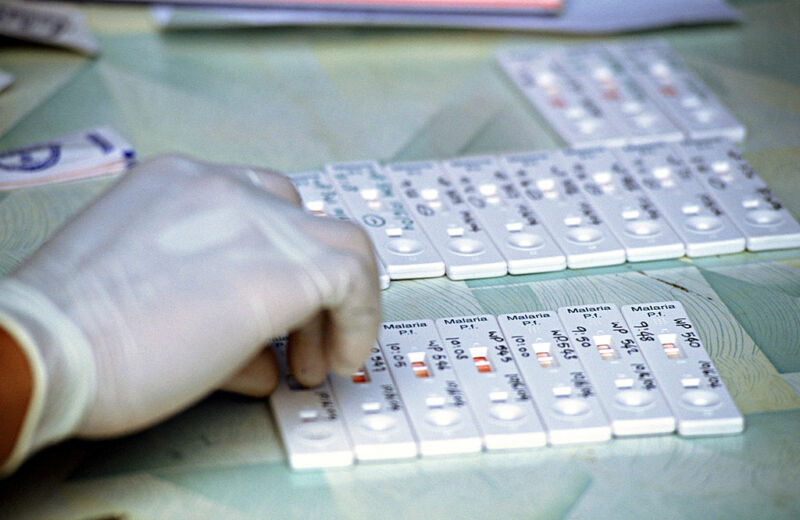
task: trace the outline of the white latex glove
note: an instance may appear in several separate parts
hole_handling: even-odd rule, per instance
[[[289,360],[296,379],[312,385],[322,381],[329,367],[344,375],[359,368],[373,344],[380,318],[377,274],[369,241],[359,228],[342,222],[308,216],[297,205],[299,199],[287,179],[273,172],[201,163],[169,155],[141,164],[129,172],[121,181],[57,233],[16,272],[0,282],[0,324],[22,345],[34,372],[34,396],[9,466],[16,464],[30,452],[69,436],[102,437],[130,432],[155,423],[220,387],[256,394],[269,393],[277,380],[274,356],[263,348],[270,338],[291,332]]]

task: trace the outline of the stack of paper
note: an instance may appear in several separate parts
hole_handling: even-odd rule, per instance
[[[160,27],[171,29],[243,26],[322,25],[420,26],[462,28],[529,30],[571,33],[606,33],[642,30],[668,26],[705,23],[728,23],[740,21],[740,15],[722,0],[446,0],[169,0],[161,4],[195,4],[194,8],[163,5],[154,9],[154,15]]]
[[[563,0],[170,0],[162,3],[200,5],[204,4],[216,6],[226,5],[230,6],[276,8],[329,10],[388,11],[414,11],[423,12],[430,11],[457,12],[510,13],[515,12],[523,14],[541,13],[553,13],[559,11],[563,5]]]

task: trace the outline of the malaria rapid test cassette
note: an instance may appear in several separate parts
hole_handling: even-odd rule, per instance
[[[650,39],[616,43],[503,50],[496,57],[503,70],[571,148],[382,164],[370,160],[328,164],[322,169],[291,176],[308,212],[360,224],[372,241],[384,289],[394,280],[447,276],[455,281],[650,261],[800,247],[800,225],[730,141],[743,139],[746,130],[664,42]],[[349,376],[330,375],[318,388],[302,388],[286,370],[286,339],[273,344],[283,373],[270,403],[292,469],[330,468],[370,462],[473,454],[481,451],[535,449],[543,446],[606,442],[615,437],[677,434],[681,436],[727,435],[744,431],[744,419],[680,302],[670,301],[616,306],[610,303],[573,305],[552,310],[526,309],[498,316],[485,314],[383,322],[366,364]]]
[[[675,148],[668,144],[659,143],[647,145],[628,146],[618,152],[622,161],[627,165],[645,191],[661,212],[684,243],[687,256],[694,257],[740,252],[745,249],[745,238],[733,223],[719,203],[709,194],[707,189],[693,175],[690,167]]]
[[[619,264],[625,262],[625,250],[615,237],[607,225],[581,192],[576,182],[567,172],[557,153],[541,152],[508,155],[502,158],[503,165],[512,176],[543,217],[546,226],[555,240],[566,255],[568,268],[580,268]]]
[[[328,468],[368,462],[469,454],[485,450],[534,449],[543,446],[603,442],[615,437],[677,433],[682,436],[726,435],[743,431],[744,421],[679,301],[625,305],[621,311],[609,303],[563,307],[558,310],[512,313],[499,316],[483,315],[387,322],[380,325],[379,340],[363,367],[349,377],[332,375],[316,389],[303,388],[285,373],[285,339],[273,344],[284,374],[270,401],[292,469]]]
[[[375,161],[356,162],[332,164],[326,165],[326,170],[332,180],[345,204],[356,221],[361,224],[371,238],[378,256],[381,259],[392,279],[417,278],[441,276],[446,272],[444,263],[435,251],[430,241],[409,215],[404,205],[395,195],[394,187]]]
[[[647,39],[608,46],[609,51],[620,59],[625,66],[640,82],[650,95],[673,121],[681,128],[688,139],[699,139],[711,137],[723,137],[735,141],[740,141],[745,138],[746,130],[700,80],[694,75],[680,58],[665,41],[656,39]]]
[[[665,42],[657,39],[639,39],[622,43],[580,45],[557,47],[533,47],[502,50],[497,55],[497,61],[504,72],[566,143],[571,148],[607,147],[720,137],[740,142],[745,136],[745,129]]]
[[[590,306],[574,306],[559,308],[558,314],[571,339],[579,358],[597,389],[605,410],[611,422],[612,430],[615,436],[672,433],[675,429],[675,419],[645,359],[632,336],[628,327],[619,311],[612,304],[599,304]]]
[[[323,172],[317,171],[311,171],[292,175],[291,180],[301,197],[304,206],[312,215],[335,218],[343,221],[352,221],[347,211],[342,205],[338,194]],[[381,289],[387,289],[390,283],[390,277],[380,259],[376,257],[376,264],[378,271],[379,282]]]
[[[382,289],[392,280],[447,275],[452,279],[461,280],[552,271],[567,268],[576,269],[689,256],[696,257],[754,251],[800,247],[800,226],[732,144],[723,137],[674,143],[651,143],[612,148],[567,149],[382,165],[372,161],[330,164],[325,171],[300,173],[292,176],[308,211],[360,224],[371,238],[376,254]]]
[[[414,216],[431,240],[444,261],[448,277],[455,280],[468,278],[501,276],[507,273],[506,263],[466,200],[436,161],[390,164],[385,169],[386,174],[392,179],[408,208],[412,208]]]
[[[548,49],[526,48],[508,50],[498,53],[497,58],[501,67],[511,80],[523,93],[568,145],[574,147],[615,146],[625,144],[625,140],[600,106],[586,91],[584,87]]]
[[[280,370],[279,383],[270,398],[270,405],[277,424],[287,457],[289,465],[294,469],[327,468],[353,465],[354,456],[343,419],[328,380],[313,388],[302,387],[288,372],[286,337],[272,342],[272,349],[276,356]]]
[[[521,373],[533,397],[546,429],[548,443],[552,445],[605,441],[611,439],[611,428],[599,400],[598,396],[556,314],[549,311],[506,314],[497,317]]]
[[[620,243],[624,246],[627,260],[632,262],[676,258],[684,255],[684,244],[666,221],[635,179],[609,149],[587,149],[585,150],[564,150],[563,154],[567,168],[580,186],[585,196],[603,217]]]
[[[450,357],[443,345],[433,321],[429,320],[410,320],[382,324],[379,330],[379,340],[394,379],[405,403],[419,446],[419,452],[423,457],[477,452],[482,449],[482,440],[466,395],[453,367]]]
[[[486,450],[543,446],[546,442],[546,435],[528,390],[494,316],[482,315],[445,318],[437,320],[436,324],[457,375],[463,386],[482,434],[483,444]]]
[[[536,211],[510,177],[500,166],[497,160],[490,156],[484,156],[449,160],[443,163],[443,167],[449,172],[458,189],[462,191],[467,202],[471,205],[506,261],[508,272],[512,274],[522,274],[566,269],[566,258],[546,229]]]
[[[579,45],[565,48],[558,54],[558,58],[580,83],[611,121],[627,144],[643,144],[651,142],[673,142],[683,139],[683,135],[679,129],[649,96],[645,88],[637,80],[634,74],[625,67],[620,59],[603,46],[597,45]]]
[[[680,302],[671,301],[646,304],[623,306],[622,311],[636,340],[660,384],[677,420],[678,434],[686,436],[717,435],[740,433],[744,428],[744,419],[734,403],[712,361]]]
[[[745,236],[747,249],[751,251],[800,247],[800,225],[792,217],[783,205],[731,143],[723,139],[707,139],[684,143],[680,148],[698,180],[707,188],[709,193],[720,203],[736,226]]]
[[[375,345],[363,367],[349,377],[332,374],[329,377],[330,384],[336,396],[351,439],[355,460],[359,462],[379,460],[412,458],[417,456],[417,445],[414,439],[404,410],[404,406],[391,376],[385,359],[379,346]]]

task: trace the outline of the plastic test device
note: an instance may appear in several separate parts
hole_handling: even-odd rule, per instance
[[[449,160],[442,164],[474,210],[505,259],[509,274],[521,274],[566,269],[566,258],[543,225],[540,218],[530,202],[493,157],[484,156]]]
[[[316,389],[303,388],[286,375],[284,339],[273,344],[284,375],[270,401],[292,469],[337,467],[362,462],[464,454],[482,451],[607,441],[613,436],[665,434],[676,430],[682,437],[740,433],[745,423],[679,302],[657,302],[623,306],[624,317],[612,304],[596,304],[502,315],[496,319],[488,314],[427,320],[387,322],[380,325],[379,339],[364,367],[348,377],[332,376]]]
[[[745,136],[745,129],[698,78],[692,73],[678,55],[672,51],[665,41],[657,39],[647,39],[624,44],[609,45],[608,49],[634,74],[654,100],[664,109],[667,114],[684,132],[689,139],[699,139],[711,137],[723,137],[735,141],[741,141]]]
[[[666,221],[635,179],[609,149],[588,149],[584,150],[563,150],[566,166],[596,210],[601,214],[620,243],[624,246],[627,260],[632,262],[664,259],[682,257],[685,251],[683,243]]]
[[[416,442],[409,426],[404,405],[395,386],[380,348],[375,344],[366,363],[360,370],[348,377],[331,374],[329,380],[337,399],[351,439],[355,457],[358,462],[378,460],[412,458],[418,455]]]
[[[400,195],[414,214],[417,221],[431,239],[434,246],[444,260],[448,277],[455,280],[469,278],[501,276],[507,274],[507,264],[460,192],[436,161],[389,164],[384,171],[394,181]]]
[[[280,367],[280,381],[270,399],[270,404],[287,454],[289,465],[295,469],[326,468],[348,466],[353,464],[354,458],[342,416],[330,386],[327,380],[314,388],[306,388],[296,382],[287,369],[286,352],[287,342],[286,337],[273,341],[272,346]]]
[[[651,142],[672,142],[682,140],[683,134],[651,98],[632,72],[623,66],[623,62],[601,45],[580,45],[566,47],[557,56],[579,81],[608,116],[628,144],[643,144]]]
[[[556,314],[549,311],[499,315],[498,320],[522,374],[536,403],[547,431],[547,442],[552,445],[608,441],[611,437],[611,428],[600,403],[597,394]]]
[[[309,212],[317,216],[330,217],[345,221],[353,222],[348,213],[341,204],[338,194],[332,184],[327,180],[327,176],[318,171],[312,171],[293,174],[290,179],[300,195],[304,206]],[[376,263],[378,270],[380,289],[387,289],[390,283],[390,278],[382,261],[376,257]]]
[[[576,182],[567,172],[557,153],[542,152],[507,155],[501,159],[502,164],[538,210],[544,221],[545,225],[566,255],[568,268],[583,268],[618,264],[625,262],[625,250],[611,232],[608,226],[581,192]]]
[[[555,56],[551,49],[543,48],[527,48],[525,49],[511,49],[498,53],[497,58],[500,65],[513,83],[517,85],[528,99],[571,147],[620,146],[626,142],[605,112]]]
[[[483,315],[455,317],[438,319],[436,324],[457,374],[471,403],[473,411],[482,434],[484,447],[488,450],[544,446],[546,442],[546,435],[528,390],[494,316]]]
[[[626,145],[721,137],[739,141],[745,137],[745,129],[663,40],[641,39],[618,44],[596,44],[552,47],[538,46],[503,50],[497,53],[497,61],[506,74],[571,148],[583,148],[600,146],[615,147]]]
[[[368,233],[379,257],[383,262],[392,279],[415,278],[442,276],[445,271],[444,261],[436,254],[433,246],[423,232],[417,228],[416,222],[410,217],[401,201],[395,196],[393,184],[381,172],[380,166],[374,161],[328,164],[326,170],[354,218]]]
[[[615,306],[610,303],[585,306],[574,306],[559,308],[558,314],[571,339],[578,355],[597,389],[605,410],[611,421],[612,430],[615,436],[670,433],[675,430],[675,419],[661,391],[658,383],[630,332],[627,324]]]
[[[714,435],[740,433],[744,428],[744,420],[731,397],[680,302],[671,301],[623,306],[622,311],[664,392],[677,420],[678,433],[684,436]]]
[[[569,149],[420,162],[380,165],[371,161],[328,165],[327,172],[307,172],[293,176],[308,211],[362,224],[372,240],[383,274],[381,286],[388,286],[388,279],[440,276],[446,272],[453,280],[538,272],[672,258],[685,254],[694,257],[771,249],[800,247],[800,226],[731,143],[722,138],[675,143],[655,143],[614,148]]]
[[[688,165],[673,145],[658,143],[649,145],[629,146],[617,151],[621,160],[629,169],[684,243],[687,257],[696,257],[739,252],[745,249],[745,238],[733,223],[719,204],[693,175]]]
[[[482,449],[482,440],[470,408],[467,397],[456,375],[446,350],[442,345],[432,320],[411,320],[383,323],[379,330],[379,340],[392,374],[405,404],[419,444],[419,452],[423,457],[477,452]]]
[[[734,223],[745,236],[747,249],[753,251],[796,247],[800,247],[800,225],[791,216],[783,205],[730,142],[723,139],[708,139],[684,143],[680,149],[684,154],[695,175],[725,210]]]

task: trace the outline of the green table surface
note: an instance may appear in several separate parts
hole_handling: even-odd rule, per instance
[[[0,486],[0,518],[86,519],[120,515],[129,518],[462,518],[800,518],[800,250],[795,249],[458,282],[440,279],[395,282],[382,294],[386,320],[551,309],[562,305],[608,301],[620,304],[670,299],[683,301],[746,419],[746,432],[738,436],[692,439],[664,436],[614,440],[608,443],[361,466],[335,471],[289,472],[267,404],[219,393],[163,424],[127,438],[95,443],[72,441],[43,452]],[[319,167],[326,162],[357,159],[404,160],[551,148],[561,144],[497,69],[492,58],[496,49],[517,44],[590,42],[596,38],[479,31],[343,28],[284,28],[158,33],[142,7],[85,6],[84,10],[104,50],[95,61],[64,51],[16,43],[0,48],[0,68],[15,74],[18,84],[0,96],[0,150],[108,123],[130,138],[142,158],[174,150],[210,160],[268,166],[290,172]],[[744,155],[797,218],[800,211],[800,1],[736,1],[746,19],[742,25],[693,27],[658,31],[749,129]],[[102,179],[0,193],[0,275],[22,262],[59,224],[114,182]]]

